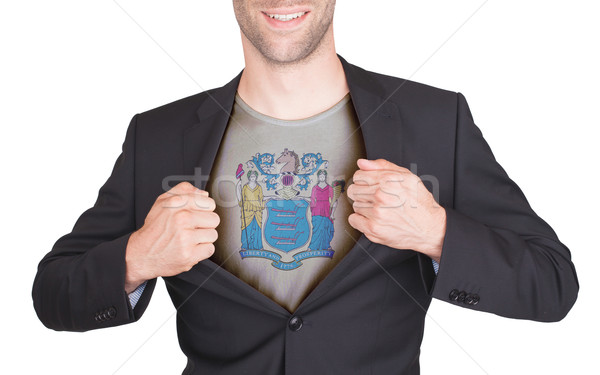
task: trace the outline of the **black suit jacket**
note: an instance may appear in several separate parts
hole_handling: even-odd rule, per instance
[[[363,234],[353,248],[292,314],[209,259],[180,275],[164,278],[176,309],[180,346],[189,359],[184,374],[419,374],[418,359],[426,311],[433,297],[467,308],[514,318],[548,321],[562,320],[577,298],[578,282],[569,252],[548,225],[533,212],[520,189],[498,164],[472,118],[463,95],[401,79],[368,72],[341,59],[370,159],[383,158],[417,172],[447,211],[447,228],[439,272],[436,277],[430,259],[413,251],[393,249],[370,241]],[[138,304],[132,310],[124,289],[126,246],[131,233],[141,227],[157,196],[184,179],[203,189],[207,183],[191,176],[208,175],[227,125],[240,75],[223,87],[204,92],[134,116],[128,128],[122,151],[107,182],[102,186],[94,206],[81,215],[71,232],[60,238],[39,265],[33,288],[34,305],[41,322],[55,330],[83,331],[136,322],[148,305],[156,280],[150,280]]]

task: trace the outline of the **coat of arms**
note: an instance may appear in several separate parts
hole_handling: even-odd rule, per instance
[[[274,267],[283,270],[292,270],[301,266],[304,259],[319,257],[332,258],[335,251],[331,247],[334,231],[334,213],[337,206],[337,200],[344,190],[345,180],[337,180],[330,184],[328,180],[328,162],[322,158],[320,153],[305,153],[301,158],[294,152],[286,148],[276,159],[274,154],[258,153],[245,163],[249,172],[244,171],[243,165],[239,163],[236,173],[237,182],[236,193],[240,209],[241,229],[241,245],[240,254],[242,259],[250,257],[270,259]],[[247,182],[243,183],[242,178],[245,173]],[[271,249],[265,249],[264,241]],[[292,258],[286,261],[287,254]]]

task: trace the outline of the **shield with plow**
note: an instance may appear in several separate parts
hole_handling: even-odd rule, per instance
[[[308,221],[306,217],[308,202],[303,199],[284,199],[280,200],[271,200],[266,203],[267,213],[267,219],[264,228],[264,233],[265,239],[270,246],[286,253],[303,246],[308,242],[310,235],[310,230]]]

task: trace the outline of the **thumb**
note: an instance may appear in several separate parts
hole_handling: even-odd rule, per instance
[[[384,159],[369,160],[360,158],[357,162],[358,167],[362,170],[391,170],[401,172],[407,171],[407,169],[403,167],[397,165]]]

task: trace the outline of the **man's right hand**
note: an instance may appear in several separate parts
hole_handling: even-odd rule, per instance
[[[126,250],[126,271],[125,290],[129,294],[145,281],[161,276],[172,276],[189,270],[197,263],[210,257],[214,252],[215,248],[213,243],[218,237],[216,229],[220,221],[219,215],[214,212],[215,206],[214,200],[208,196],[208,192],[198,189],[188,182],[182,182],[158,197],[149,212],[142,227],[131,235]]]

